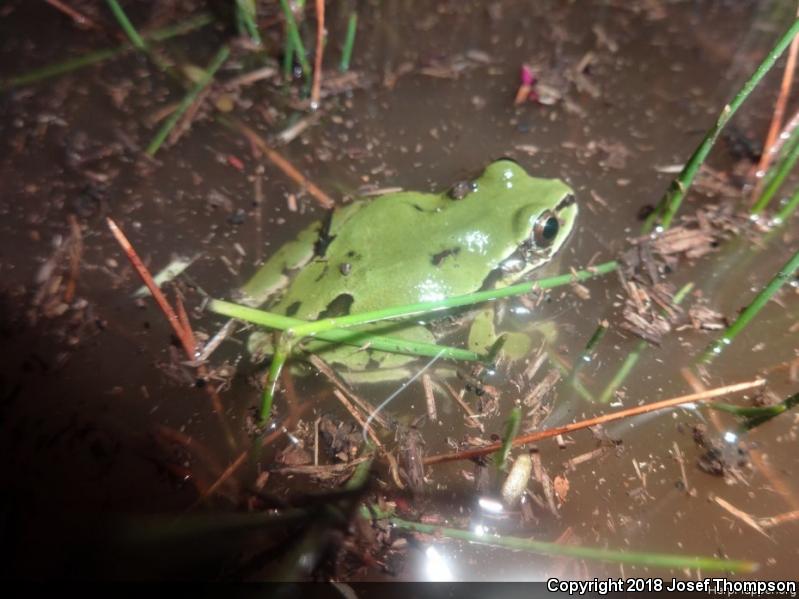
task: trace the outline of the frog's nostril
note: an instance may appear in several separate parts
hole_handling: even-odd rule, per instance
[[[576,203],[576,199],[575,195],[570,193],[563,198],[558,204],[555,208],[555,212],[559,212],[559,211],[572,205]]]

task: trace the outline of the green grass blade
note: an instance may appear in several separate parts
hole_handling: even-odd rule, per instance
[[[125,44],[114,48],[108,48],[99,50],[61,62],[41,67],[24,74],[10,78],[0,83],[0,90],[27,85],[117,57],[133,49],[132,44]],[[189,33],[214,21],[213,17],[209,14],[204,13],[174,25],[157,30],[143,36],[145,40],[158,42]]]
[[[260,425],[266,424],[270,416],[274,397],[278,381],[284,365],[293,348],[292,344],[284,333],[280,335],[270,367],[267,379],[264,386],[263,397],[260,415]]]
[[[294,15],[289,5],[288,0],[280,0],[286,23],[286,29],[288,37],[306,78],[310,77],[312,70],[308,61],[305,50]]]
[[[745,432],[753,429],[799,405],[799,392],[777,404],[769,406],[744,407],[723,403],[716,403],[708,405],[710,408],[732,414],[741,420],[741,429]]]
[[[186,111],[196,99],[200,93],[212,80],[216,72],[227,59],[229,55],[229,48],[225,45],[220,48],[212,60],[201,79],[190,89],[176,109],[164,123],[146,149],[146,153],[150,156],[154,156],[173,128]]]
[[[607,274],[616,270],[618,266],[617,262],[610,261],[586,270],[578,271],[573,274],[560,275],[522,283],[502,288],[478,292],[445,299],[389,308],[347,316],[324,319],[296,327],[293,333],[299,337],[310,336],[335,328],[346,328],[383,320],[428,314],[434,312],[527,293],[539,289],[548,289],[586,280],[593,277]]]
[[[659,553],[624,551],[571,545],[503,535],[480,534],[471,531],[409,521],[394,516],[389,513],[381,512],[374,505],[373,509],[378,519],[386,519],[393,527],[420,533],[464,541],[472,543],[550,556],[559,556],[649,567],[684,569],[693,568],[708,572],[754,572],[759,565],[755,562],[740,560],[729,560],[706,556],[697,556]],[[373,513],[364,507],[361,511],[362,517],[371,518]]]
[[[480,361],[487,358],[471,351],[429,343],[414,342],[388,336],[377,336],[361,331],[332,329],[316,335],[321,340],[361,347],[368,345],[373,349],[386,352],[428,357],[439,356],[450,359],[468,361]],[[215,313],[269,328],[284,331],[305,323],[305,321],[256,309],[221,300],[212,300],[207,308]]]
[[[788,149],[787,153],[778,164],[774,167],[774,174],[771,178],[758,199],[751,209],[751,213],[756,215],[761,213],[768,205],[779,190],[787,177],[793,169],[799,159],[799,135],[796,140]]]
[[[357,31],[358,13],[354,11],[349,16],[347,29],[340,62],[339,69],[341,72],[345,72],[349,70],[353,48]]]
[[[710,362],[716,357],[721,354],[726,346],[730,345],[735,338],[757,315],[779,289],[792,277],[799,267],[799,253],[797,251],[743,311],[738,317],[725,331],[722,336],[705,351],[699,359],[704,363]]]
[[[785,205],[775,216],[775,221],[779,224],[785,223],[792,215],[799,205],[799,187],[794,192],[792,196]]]
[[[254,0],[236,0],[236,16],[240,35],[246,33],[254,44],[260,46],[262,42],[256,20],[256,4]]]
[[[584,365],[591,362],[598,346],[609,329],[609,325],[606,321],[602,321],[598,325],[591,337],[575,360],[571,371],[568,376],[569,381],[575,380],[579,372]]]
[[[643,230],[646,234],[652,230],[659,219],[661,227],[665,230],[669,227],[694,179],[699,169],[704,162],[723,128],[744,102],[766,74],[773,66],[799,31],[799,20],[795,20],[791,26],[780,38],[750,78],[729,104],[725,105],[716,122],[707,133],[702,141],[662,198],[657,207],[645,222]]]
[[[648,342],[641,340],[638,344],[635,349],[628,354],[621,366],[599,397],[599,403],[608,403],[612,398],[615,392],[625,381],[637,363],[643,351],[650,346]],[[679,305],[693,288],[694,283],[688,283],[681,288],[675,295],[672,301],[674,305]]]
[[[109,7],[123,30],[134,47],[144,52],[147,52],[147,46],[144,40],[132,24],[124,11],[116,0],[106,0]]]
[[[507,459],[511,449],[513,440],[517,435],[520,426],[521,418],[521,408],[517,406],[513,408],[506,425],[503,436],[501,449],[494,454],[494,461],[498,469],[504,470]]]

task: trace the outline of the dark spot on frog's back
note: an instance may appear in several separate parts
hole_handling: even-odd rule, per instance
[[[285,312],[286,316],[292,317],[297,314],[302,304],[302,303],[298,301],[291,304],[286,308]]]
[[[454,248],[447,249],[435,254],[431,258],[431,262],[433,266],[440,266],[446,258],[457,255],[461,249],[459,246]]]
[[[319,316],[320,319],[344,316],[350,314],[350,309],[354,301],[353,296],[348,294],[340,294],[332,301],[328,305],[324,311]]]

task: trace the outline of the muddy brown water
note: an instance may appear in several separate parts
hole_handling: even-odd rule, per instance
[[[139,156],[154,131],[146,118],[181,95],[177,86],[133,54],[0,95],[2,248],[2,358],[0,404],[4,465],[2,520],[5,574],[32,576],[229,576],[258,578],[279,551],[238,570],[239,557],[258,555],[258,538],[231,545],[223,560],[196,548],[204,570],[192,569],[191,555],[173,570],[166,556],[155,566],[96,565],[116,522],[146,515],[184,515],[198,497],[194,479],[214,480],[201,459],[171,442],[159,442],[158,427],[168,427],[201,442],[223,468],[246,446],[245,418],[259,397],[250,380],[258,371],[231,341],[212,360],[238,364],[231,388],[220,393],[237,447],[231,450],[206,394],[170,366],[170,330],[151,300],[139,306],[129,296],[140,284],[103,223],[112,214],[155,271],[176,254],[199,257],[186,274],[213,297],[228,297],[268,254],[322,213],[311,199],[268,163],[262,171],[242,138],[205,119],[150,165]],[[536,175],[562,178],[574,187],[582,208],[576,230],[558,259],[535,273],[541,276],[615,257],[640,227],[640,207],[656,202],[669,180],[666,167],[682,164],[719,110],[787,25],[791,9],[788,2],[505,2],[364,2],[352,66],[375,84],[326,101],[320,121],[279,151],[337,200],[367,186],[441,191],[500,156],[512,156]],[[564,449],[549,441],[538,446],[545,471],[568,479],[569,489],[555,515],[535,504],[531,521],[512,511],[498,517],[480,510],[468,462],[431,468],[425,492],[412,501],[419,515],[478,531],[555,540],[566,532],[576,544],[628,550],[724,556],[759,562],[758,578],[792,578],[797,554],[795,521],[760,533],[713,502],[715,496],[758,519],[796,510],[796,419],[788,413],[744,438],[757,466],[735,476],[713,476],[699,470],[691,426],[709,421],[708,411],[672,410],[605,428],[622,445],[569,470],[564,463],[599,447],[589,431],[568,435]],[[387,556],[392,575],[371,567],[350,569],[354,578],[496,580],[648,575],[697,577],[700,573],[551,558],[423,537]],[[533,319],[555,325],[558,353],[574,360],[602,318],[612,324],[593,361],[581,369],[587,387],[598,394],[639,341],[618,328],[623,293],[616,276],[586,282],[591,299],[581,299],[567,287],[550,292]],[[769,389],[781,398],[797,391],[784,364],[797,357],[797,289],[789,286],[708,370],[707,387],[766,377]],[[761,248],[735,241],[673,273],[673,284],[693,282],[712,308],[732,317],[798,247],[795,219]],[[109,44],[115,36],[76,30],[65,17],[43,4],[12,2],[2,7],[0,68],[4,77]],[[612,405],[627,407],[692,391],[682,373],[714,335],[683,329],[668,336],[660,348],[648,348]],[[54,251],[54,240],[68,238],[70,213],[80,220],[84,246],[76,296],[85,302],[80,330],[67,315],[31,320],[36,274]],[[530,102],[513,108],[521,63],[534,64],[554,86],[590,51],[594,57],[587,75],[597,94],[564,83],[565,96],[552,107]],[[244,89],[235,112],[268,134],[292,124],[284,90],[273,82]],[[456,404],[438,398],[439,421],[421,426],[428,453],[449,451],[447,440],[473,435]],[[762,139],[780,75],[772,74],[733,124],[743,139]],[[164,45],[176,56],[206,64],[224,34],[210,27]],[[546,424],[561,424],[609,409],[583,402],[563,383],[548,400],[556,407]],[[304,423],[324,414],[349,420],[323,379],[297,380],[297,394],[316,399]],[[271,475],[264,491],[284,500],[321,488],[309,478]],[[407,423],[426,411],[422,386],[414,383],[388,409]],[[330,6],[328,62],[334,69],[348,13],[342,7]],[[501,390],[499,414],[485,421],[487,434],[500,433],[518,390],[491,379]],[[712,167],[729,172],[740,158],[724,140],[710,159]],[[194,511],[211,515],[233,510],[235,501],[227,491]],[[422,68],[451,63],[463,55],[470,67],[454,76],[434,76]],[[212,334],[222,319],[193,312],[196,330]],[[395,387],[383,385],[360,390],[376,403]],[[674,447],[680,447],[693,496],[686,494]],[[250,465],[239,472],[238,485],[250,488],[258,471]],[[254,178],[261,177],[264,203],[255,210]],[[220,76],[229,77],[249,67],[236,59]],[[718,416],[721,429],[718,434],[735,429],[733,419]],[[137,5],[138,22],[158,15]],[[694,192],[686,211],[708,200]],[[100,20],[116,31],[104,9],[95,7]],[[411,65],[391,88],[382,82]],[[296,194],[300,211],[289,211],[288,194]],[[392,481],[382,474],[381,489],[391,496]],[[110,148],[113,155],[92,161],[92,154]],[[270,466],[274,451],[263,454],[260,467]],[[197,307],[200,295],[190,290],[188,304]],[[243,172],[232,166],[229,155],[243,162]],[[275,406],[285,416],[285,396]]]

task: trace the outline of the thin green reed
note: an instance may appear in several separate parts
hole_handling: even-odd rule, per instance
[[[345,72],[349,70],[357,29],[358,17],[357,12],[353,11],[349,16],[348,23],[339,69],[341,72]]]
[[[788,261],[725,331],[722,336],[707,349],[700,357],[700,361],[708,363],[717,357],[757,315],[773,296],[796,272],[799,267],[799,250]]]
[[[729,104],[725,105],[715,123],[709,130],[702,141],[661,199],[657,207],[644,223],[643,232],[648,233],[659,223],[664,230],[669,227],[693,181],[699,169],[704,162],[723,128],[781,56],[799,30],[799,18],[791,26],[780,38],[750,78]]]

